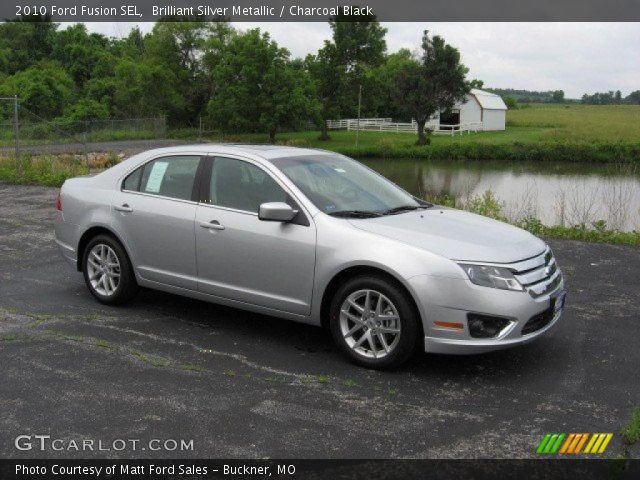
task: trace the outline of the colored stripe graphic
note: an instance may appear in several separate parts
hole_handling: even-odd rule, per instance
[[[571,433],[567,434],[563,433],[548,433],[544,435],[537,448],[536,453],[541,454],[578,454],[582,453],[591,454],[599,454],[603,453],[613,437],[613,433]],[[585,443],[587,447],[583,450]]]
[[[576,434],[572,433],[571,433],[563,445],[559,453],[563,454],[567,452],[567,450],[577,436]]]
[[[576,447],[574,452],[573,453],[577,454],[581,451],[589,436],[589,434],[587,433],[581,433],[582,437],[580,441]]]
[[[552,434],[546,434],[540,443],[537,449],[537,453],[549,454],[553,454],[557,452],[561,445],[564,438],[565,438],[566,434],[562,433],[554,433]]]
[[[612,433],[608,433],[605,438],[603,442],[600,447],[599,451],[597,453],[601,454],[602,453],[603,453],[611,440],[613,435]]]
[[[543,453],[545,447],[549,440],[551,436],[551,434],[546,434],[541,441],[536,451],[536,453],[540,454]]]

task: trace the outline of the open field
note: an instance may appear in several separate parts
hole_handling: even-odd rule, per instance
[[[431,146],[419,147],[414,145],[417,135],[406,133],[384,133],[365,131],[359,133],[356,147],[356,131],[332,131],[330,141],[318,141],[318,132],[313,131],[282,133],[277,136],[278,143],[327,149],[354,156],[396,157],[401,158],[527,160],[550,161],[589,161],[598,162],[621,161],[640,161],[640,106],[622,105],[600,106],[578,105],[536,105],[532,107],[509,111],[507,115],[507,131],[472,133],[452,136],[446,135],[433,135]],[[262,134],[214,135],[208,138],[214,141],[268,142],[267,136]]]
[[[640,106],[626,105],[595,106],[591,105],[557,104],[532,104],[530,107],[507,111],[507,130],[500,132],[485,132],[451,136],[444,134],[432,136],[432,146],[484,143],[496,145],[515,143],[578,143],[595,144],[611,142],[640,144]],[[332,140],[326,143],[316,140],[317,132],[307,132],[285,133],[279,135],[279,141],[305,141],[315,146],[328,145],[328,149],[353,147],[355,143],[355,132],[339,131],[331,131]],[[388,143],[398,146],[415,141],[415,134],[396,133],[360,132],[361,145],[377,144],[383,146]],[[259,135],[241,135],[237,137],[266,142],[267,136]]]
[[[640,249],[551,239],[550,243],[565,276],[569,295],[565,315],[545,337],[519,348],[475,356],[424,355],[399,370],[387,372],[366,370],[345,362],[335,349],[329,334],[321,329],[153,291],[143,291],[127,306],[109,307],[97,303],[87,291],[80,274],[62,260],[53,241],[55,188],[0,185],[0,362],[4,368],[0,391],[0,451],[5,458],[78,456],[64,451],[18,451],[13,447],[16,435],[32,433],[67,439],[96,438],[109,442],[116,438],[194,439],[193,451],[143,452],[144,457],[256,458],[532,458],[545,432],[613,432],[614,437],[602,458],[640,457],[634,413],[640,395],[637,368],[640,358],[638,321]],[[85,451],[83,458],[140,457],[141,451]]]
[[[632,105],[586,105],[564,104],[532,104],[529,108],[507,111],[507,134],[513,128],[532,128],[538,131],[534,138],[542,142],[582,142],[586,143],[601,142],[625,142],[640,143],[640,106]]]

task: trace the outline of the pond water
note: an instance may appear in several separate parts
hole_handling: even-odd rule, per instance
[[[472,198],[481,195],[490,190],[503,205],[502,211],[511,221],[530,215],[538,218],[546,225],[589,225],[600,220],[606,221],[607,228],[629,231],[640,230],[640,167],[632,165],[609,165],[581,163],[541,163],[485,161],[441,161],[394,159],[368,159],[360,160],[413,194],[425,199],[437,202],[445,195],[455,199],[457,206],[462,206]]]

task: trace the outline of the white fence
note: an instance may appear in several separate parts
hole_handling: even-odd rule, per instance
[[[410,123],[402,123],[394,122],[389,118],[361,118],[360,120],[356,119],[327,120],[327,128],[334,130],[340,129],[368,131],[391,132],[400,132],[417,133],[417,124],[414,120]],[[472,123],[445,125],[447,124],[429,125],[425,126],[436,134],[447,134],[451,135],[481,131],[483,127],[482,122],[474,122]]]

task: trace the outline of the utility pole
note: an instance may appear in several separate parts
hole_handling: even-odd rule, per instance
[[[14,130],[15,152],[16,170],[19,180],[22,176],[22,167],[20,158],[19,137],[19,115],[18,98],[17,94],[13,96],[14,102]]]
[[[362,93],[362,86],[360,83],[359,87],[358,100],[357,125],[356,138],[356,147],[358,147],[359,134],[360,128],[361,105]]]

